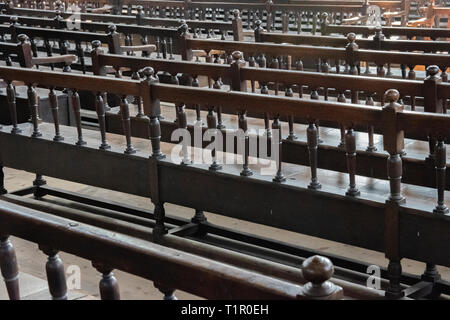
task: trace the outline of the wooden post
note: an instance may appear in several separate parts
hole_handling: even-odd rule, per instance
[[[246,63],[243,57],[243,56],[242,52],[238,51],[236,51],[232,53],[233,62],[230,64],[231,72],[231,89],[234,91],[240,91],[247,92],[247,81],[243,79],[241,79],[240,70],[243,67],[245,67]]]
[[[386,292],[386,297],[395,299],[403,297],[404,293],[401,288],[400,281],[402,271],[400,251],[399,226],[399,206],[406,201],[401,193],[402,163],[401,154],[404,147],[404,132],[398,128],[397,121],[397,113],[403,111],[403,106],[397,103],[400,96],[398,90],[392,89],[386,92],[386,99],[388,103],[383,109],[383,122],[384,126],[383,130],[384,150],[389,153],[388,164],[388,177],[390,184],[390,195],[385,205],[385,252],[386,256],[389,260],[388,270],[389,286]]]
[[[181,51],[182,60],[187,61],[191,61],[193,57],[193,53],[187,42],[191,37],[188,30],[188,26],[184,20],[182,20],[181,23],[180,27],[178,29],[179,36],[178,39],[178,46],[180,53]]]
[[[9,240],[9,236],[4,235],[0,235],[0,267],[2,276],[3,276],[10,300],[20,300],[19,281],[18,275],[19,274],[16,256],[14,248]]]
[[[234,17],[232,21],[233,39],[235,41],[242,41],[244,40],[243,31],[242,19],[240,15],[240,11],[236,9],[234,10],[233,11],[233,15]]]

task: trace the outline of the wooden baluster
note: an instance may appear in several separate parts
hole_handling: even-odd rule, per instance
[[[377,76],[380,77],[385,77],[386,75],[386,73],[383,62],[382,64],[378,64],[377,67]]]
[[[55,135],[53,139],[53,141],[59,142],[64,140],[64,137],[60,134],[59,121],[59,112],[57,95],[56,95],[53,87],[51,87],[49,93],[49,100],[51,108],[54,123],[55,129]]]
[[[310,121],[307,130],[307,142],[308,146],[309,156],[311,171],[311,181],[307,188],[316,190],[321,188],[321,184],[318,182],[317,173],[317,159],[318,137],[318,130],[314,122],[315,121]]]
[[[95,105],[96,111],[98,118],[99,125],[101,136],[101,144],[99,148],[103,150],[106,150],[111,148],[106,139],[106,133],[105,114],[104,101],[101,92],[97,92],[96,97]]]
[[[53,55],[53,50],[51,45],[49,39],[44,39],[44,44],[46,51],[48,57],[52,57]],[[54,64],[52,64],[54,63],[50,64],[51,70],[54,70]]]
[[[4,235],[0,235],[0,265],[1,273],[3,277],[7,290],[10,300],[20,300],[19,279],[19,273],[15,251],[13,246],[9,240],[9,236]]]
[[[37,137],[41,137],[42,135],[43,134],[39,131],[38,120],[38,99],[36,91],[33,86],[32,84],[28,84],[28,91],[27,89],[28,100],[30,111],[31,117],[31,121],[33,125],[33,130],[32,137],[36,138]]]
[[[395,125],[396,113],[402,111],[403,107],[397,103],[400,95],[397,90],[392,89],[387,91],[385,95],[388,103],[383,109],[385,116],[384,120],[386,124],[384,135],[384,148],[389,154],[387,165],[388,178],[390,183],[390,193],[388,201],[386,203],[388,210],[386,214],[387,225],[391,229],[386,231],[387,251],[386,255],[389,259],[388,271],[389,285],[386,292],[386,296],[390,298],[400,298],[404,296],[400,282],[402,273],[401,258],[398,253],[398,240],[396,240],[398,236],[398,205],[405,202],[405,200],[401,193],[402,163],[401,153],[404,147],[404,135],[403,131],[398,131]]]
[[[269,115],[266,111],[264,114],[264,119],[265,127],[267,138],[271,138],[270,120]],[[269,94],[269,90],[266,82],[260,82],[260,93],[263,94]],[[267,62],[264,54],[262,54],[258,62],[260,68],[266,68],[266,64]]]
[[[437,214],[449,214],[449,208],[445,204],[444,196],[445,188],[446,166],[446,147],[444,137],[440,137],[437,144],[435,151],[435,159],[436,179],[437,183],[438,203],[436,207],[433,212]]]
[[[191,142],[187,140],[187,138],[185,142],[185,136],[181,137],[182,141],[181,140],[182,146],[182,160],[181,164],[186,165],[191,164],[192,162],[189,155],[188,146]],[[178,110],[178,128],[183,129],[184,132],[187,132],[187,117],[184,105],[181,105]]]
[[[152,157],[158,160],[166,158],[164,157],[166,156],[162,153],[160,145],[161,137],[161,129],[159,119],[159,115],[154,114],[150,116],[150,121],[149,125],[150,129],[150,137],[152,149]],[[147,67],[142,70],[142,74],[143,74],[145,78],[143,81],[149,84],[158,82],[158,78],[154,76],[154,71],[152,67]]]
[[[345,148],[345,126],[342,124],[340,124],[340,142],[338,146],[340,148]],[[337,102],[344,103],[346,103],[346,98],[343,91],[340,91],[338,95]]]
[[[39,249],[43,251],[48,257],[46,264],[46,272],[49,289],[51,295],[53,300],[67,300],[67,287],[65,275],[64,266],[61,260],[58,255],[58,251],[51,248],[43,245],[39,245]]]
[[[78,58],[79,63],[80,62],[82,69],[83,74],[87,73],[86,72],[86,67],[85,63],[84,52],[80,41],[76,41],[76,50]]]
[[[76,143],[79,146],[86,145],[86,143],[83,139],[82,133],[81,118],[81,113],[80,100],[79,95],[76,89],[73,89],[71,94],[73,110],[74,110],[75,120],[77,129],[78,139]]]
[[[370,125],[369,127],[368,125],[368,138],[369,142],[366,151],[370,152],[374,152],[378,150],[377,149],[374,144],[374,126]],[[374,106],[375,104],[373,98],[373,94],[367,93],[366,101],[366,105],[369,106]]]
[[[243,157],[244,159],[243,169],[239,175],[247,177],[253,175],[253,173],[249,168],[249,142],[248,129],[248,125],[246,115],[246,111],[243,111],[239,113],[239,117],[238,121],[239,127],[244,133],[244,151],[243,149],[244,155]]]
[[[256,62],[255,58],[253,54],[250,54],[249,59],[249,67],[256,67]],[[255,80],[251,80],[251,92],[254,93],[256,92],[256,85]]]
[[[203,122],[201,118],[201,109],[199,104],[197,104],[196,106],[195,104],[196,116],[196,123],[194,124],[201,126],[203,125]],[[192,86],[197,88],[199,87],[198,76],[199,75],[193,75]]]
[[[311,88],[310,99],[313,100],[319,100],[319,95],[317,91],[317,88]],[[315,124],[317,128],[317,135],[318,143],[322,143],[324,141],[320,138],[319,127],[319,121],[317,120]]]
[[[289,134],[287,138],[287,140],[293,141],[297,139],[297,136],[295,135],[294,128],[294,117],[292,116],[288,116]],[[291,85],[286,84],[285,96],[288,97],[293,97],[294,95]]]
[[[210,107],[208,111],[207,120],[208,130],[213,130],[213,133],[217,133],[217,127],[216,118],[214,114],[214,108]],[[222,166],[217,163],[217,161],[216,148],[215,148],[211,150],[212,160],[213,161],[209,168],[209,170],[213,171],[217,171],[222,169]],[[215,135],[214,134],[214,139],[216,139]]]
[[[346,193],[347,196],[352,196],[352,197],[360,195],[360,191],[356,187],[356,182],[355,178],[356,172],[356,137],[353,128],[349,127],[345,136],[345,143],[347,163],[347,168],[348,170],[350,183]]]
[[[416,74],[414,70],[415,66],[416,65],[408,65],[409,70],[408,75],[408,79],[413,80],[417,79],[416,78]],[[414,111],[415,111],[416,102],[416,98],[415,96],[411,96],[411,110]]]
[[[12,124],[12,128],[11,133],[13,134],[17,134],[23,131],[18,127],[17,119],[16,98],[16,92],[14,86],[12,85],[12,81],[8,80],[7,81],[7,89],[6,87],[7,95],[7,100]]]
[[[158,35],[156,38],[157,55],[156,57],[157,59],[161,59],[161,43],[160,38]]]
[[[102,275],[102,279],[100,280],[99,287],[100,295],[102,300],[120,300],[119,286],[117,280],[114,276],[113,272],[113,268],[111,268],[101,263],[93,262],[92,264],[94,268],[96,268]]]
[[[120,111],[122,122],[123,131],[126,138],[126,144],[127,146],[124,152],[126,154],[132,154],[136,153],[136,150],[132,147],[131,140],[131,128],[130,119],[129,106],[126,99],[126,96],[122,96],[120,100]]]
[[[171,38],[169,38],[169,60],[173,60],[175,59],[173,55],[173,39]]]
[[[272,146],[271,150],[274,151],[276,147],[277,149],[278,147],[278,156],[275,160],[277,164],[277,171],[276,175],[273,179],[273,182],[281,183],[286,181],[286,177],[283,175],[282,170],[282,135],[281,124],[279,120],[280,115],[276,115],[274,118],[272,125],[272,132],[277,132],[274,137],[273,135],[272,138]],[[275,152],[271,152],[271,156],[273,157]]]

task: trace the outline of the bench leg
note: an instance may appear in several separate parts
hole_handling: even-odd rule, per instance
[[[0,267],[1,271],[8,293],[10,300],[20,300],[19,282],[18,273],[18,268],[16,256],[14,248],[9,240],[9,237],[7,236],[0,235]]]

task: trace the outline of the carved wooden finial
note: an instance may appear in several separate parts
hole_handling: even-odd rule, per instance
[[[240,18],[240,11],[238,9],[234,9],[233,12],[234,19],[236,19]]]
[[[178,30],[178,31],[180,35],[184,35],[189,33],[189,29],[187,24],[185,20],[183,19],[184,20],[180,20],[180,25],[177,30]]]
[[[109,34],[116,34],[117,27],[115,27],[117,26],[113,24],[108,26]]]
[[[23,44],[29,41],[29,37],[28,36],[24,34],[19,34],[21,35],[17,35],[19,36],[17,37],[21,44]]]
[[[427,79],[438,79],[439,77],[438,73],[439,75],[440,68],[436,65],[431,65],[427,67],[426,70],[428,76]]]
[[[97,40],[93,40],[95,41],[92,41],[91,45],[92,43],[92,46],[93,50],[97,49],[101,47],[101,41]]]
[[[13,26],[14,25],[18,23],[18,17],[16,16],[11,16],[10,18],[10,22]]]
[[[349,33],[347,36],[347,41],[348,39],[349,43],[353,43],[356,39],[356,34],[354,33]]]
[[[302,265],[302,272],[304,279],[309,282],[303,287],[303,293],[307,296],[318,299],[338,299],[343,297],[343,289],[329,281],[334,272],[334,267],[332,263],[328,258],[316,255],[305,260]]]
[[[151,79],[154,78],[154,69],[151,67],[146,67],[139,71],[139,73],[140,73],[144,76],[147,81],[153,80]]]
[[[327,22],[328,20],[328,14],[327,12],[323,12],[321,15],[321,21],[323,22]]]
[[[262,25],[262,21],[258,19],[258,20],[255,21],[255,29],[257,30],[261,30],[263,29]]]
[[[394,89],[390,89],[386,91],[385,96],[386,100],[390,105],[395,104],[396,104],[400,97],[400,94],[398,90]]]

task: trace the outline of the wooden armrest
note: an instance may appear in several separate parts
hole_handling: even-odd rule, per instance
[[[108,5],[106,5],[100,8],[95,8],[90,10],[91,13],[104,13],[112,9],[112,6]]]
[[[66,55],[56,56],[50,57],[32,58],[32,64],[36,65],[36,64],[40,65],[45,64],[60,63],[64,62],[67,66],[71,64],[75,61],[77,60],[77,56],[70,54]]]
[[[157,50],[157,48],[155,45],[151,44],[147,45],[129,46],[121,46],[122,51],[140,51],[153,52]]]
[[[206,51],[202,50],[192,50],[193,56],[198,57],[205,57],[206,55]],[[220,55],[224,53],[224,51],[220,50],[212,50],[208,52],[210,53],[208,54],[213,55]]]
[[[358,22],[362,22],[366,21],[368,17],[366,16],[356,16],[354,17],[353,17],[345,19],[342,20],[342,24],[352,24]]]
[[[410,21],[408,22],[407,26],[410,27],[416,27],[421,25],[426,24],[430,21],[428,21],[429,19],[427,18],[421,18],[416,20]]]
[[[405,11],[402,11],[398,12],[386,12],[382,14],[384,18],[389,18],[402,17],[406,15]]]

